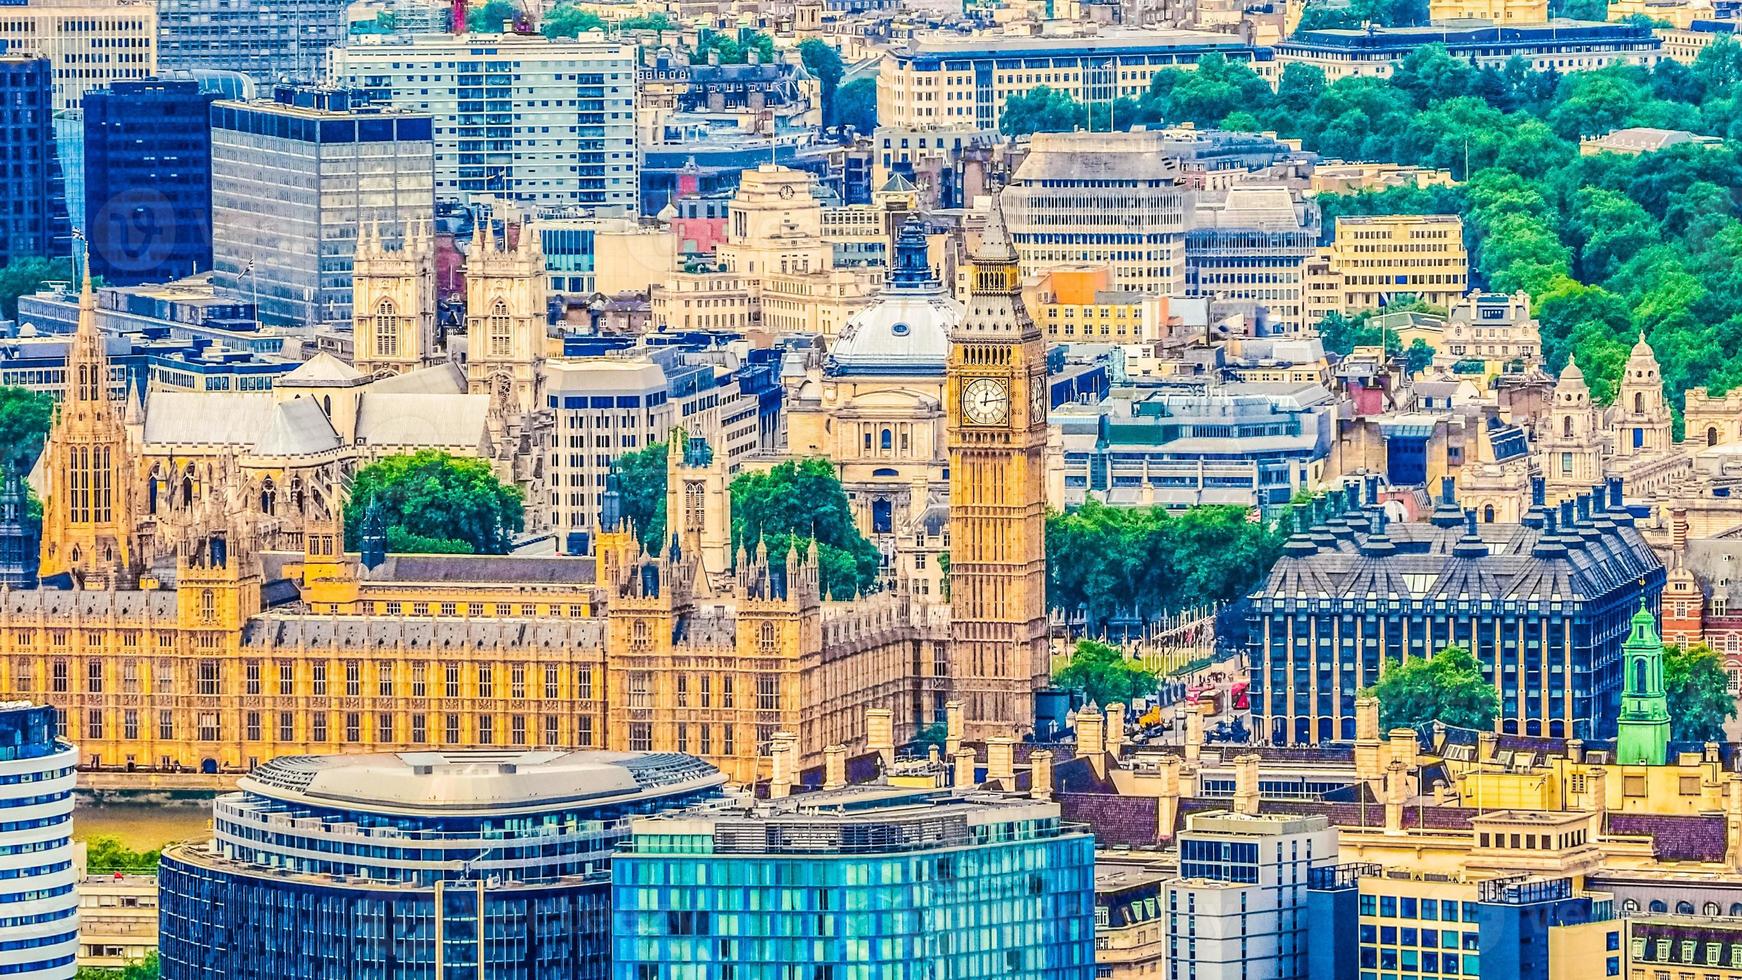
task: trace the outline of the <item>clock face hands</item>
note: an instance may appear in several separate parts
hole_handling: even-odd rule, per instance
[[[1010,393],[1003,382],[992,379],[982,378],[970,381],[962,391],[962,409],[964,417],[973,424],[984,425],[998,424],[1008,420]]]

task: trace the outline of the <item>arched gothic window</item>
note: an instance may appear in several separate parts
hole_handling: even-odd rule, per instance
[[[492,307],[487,326],[489,342],[489,352],[491,357],[508,357],[512,349],[512,323],[506,303],[498,298]]]
[[[376,308],[375,319],[375,353],[377,357],[396,357],[400,355],[400,334],[398,318],[394,304],[388,299],[382,299]]]

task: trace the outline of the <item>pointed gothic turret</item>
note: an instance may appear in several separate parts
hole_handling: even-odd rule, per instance
[[[402,229],[400,247],[388,250],[378,221],[360,227],[354,262],[352,292],[354,367],[365,375],[403,374],[436,363],[439,359],[436,325],[436,284],[433,240],[414,233],[410,223]]]
[[[40,573],[43,579],[65,574],[79,588],[131,588],[137,583],[142,564],[135,539],[134,476],[124,417],[125,409],[110,392],[111,368],[96,317],[97,308],[86,256],[76,328],[66,362],[66,391],[45,445],[43,464],[46,481]]]
[[[1642,599],[1640,610],[1633,616],[1631,634],[1622,646],[1623,685],[1615,761],[1622,765],[1660,765],[1666,762],[1670,728],[1663,674],[1663,646],[1656,630],[1654,617],[1645,607]]]

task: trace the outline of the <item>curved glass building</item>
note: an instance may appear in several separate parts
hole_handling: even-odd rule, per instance
[[[38,980],[60,980],[74,976],[78,941],[76,879],[73,858],[72,827],[73,793],[78,752],[73,746],[56,738],[56,708],[11,701],[0,706],[0,846],[0,975]]]
[[[1058,804],[986,794],[879,786],[813,793],[736,807],[720,806],[639,820],[613,867],[615,976],[620,980],[813,980],[1091,980],[1094,976],[1094,839],[1085,827],[1061,823]]]
[[[445,969],[487,978],[603,978],[610,975],[608,861],[632,818],[696,804],[717,794],[725,776],[703,761],[677,754],[546,751],[461,751],[280,758],[261,766],[214,803],[211,841],[166,849],[160,869],[161,959],[165,978],[316,977],[376,978],[441,975]]]

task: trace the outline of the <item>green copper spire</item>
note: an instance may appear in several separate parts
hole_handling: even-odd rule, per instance
[[[1616,762],[1623,765],[1634,764],[1660,765],[1666,762],[1670,728],[1663,676],[1663,648],[1655,627],[1654,616],[1645,609],[1643,597],[1640,610],[1633,616],[1631,633],[1623,646],[1623,689],[1619,725]]]

